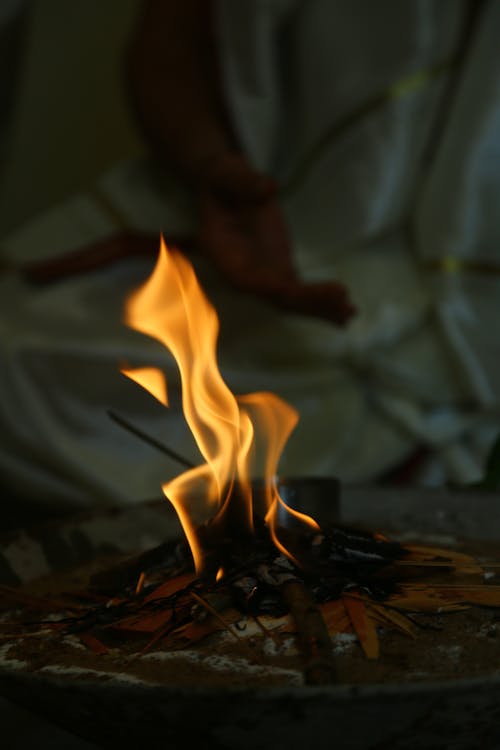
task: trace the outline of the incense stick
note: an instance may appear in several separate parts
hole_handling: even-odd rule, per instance
[[[194,468],[195,465],[187,459],[175,451],[146,433],[121,416],[111,410],[107,410],[107,414],[113,421],[126,430],[166,455],[172,458],[187,468]]]

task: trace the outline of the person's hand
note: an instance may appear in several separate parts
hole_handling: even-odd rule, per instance
[[[252,169],[242,155],[229,154],[213,162],[206,170],[200,192],[200,208],[199,249],[236,288],[262,297],[274,304],[291,311],[327,319],[344,326],[356,311],[344,286],[334,281],[319,283],[304,283],[298,278],[292,262],[290,244],[285,221],[279,204],[277,186],[270,178]]]

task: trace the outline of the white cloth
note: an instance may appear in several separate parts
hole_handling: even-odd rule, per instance
[[[479,478],[486,450],[500,425],[498,410],[500,380],[496,372],[500,343],[494,324],[500,310],[500,275],[463,272],[454,275],[428,270],[425,263],[453,257],[498,263],[500,213],[495,210],[500,192],[500,67],[495,30],[500,28],[500,4],[486,2],[436,156],[420,182],[420,166],[449,74],[444,69],[420,78],[417,74],[450,59],[455,53],[467,5],[457,0],[369,3],[344,0],[218,0],[219,30],[227,95],[236,127],[253,162],[284,183],[283,206],[290,225],[296,262],[304,279],[340,279],[347,284],[361,314],[343,331],[328,323],[278,311],[248,295],[234,294],[210,268],[198,262],[199,275],[221,318],[219,367],[235,394],[264,389],[274,391],[297,407],[301,418],[284,454],[279,470],[288,475],[336,475],[346,482],[370,481],[423,443],[432,446],[441,460],[441,478],[468,482]],[[18,278],[5,277],[0,284],[0,344],[4,361],[0,376],[0,469],[11,484],[40,502],[81,505],[136,502],[158,495],[160,482],[171,479],[181,468],[108,421],[106,410],[112,408],[195,462],[199,458],[180,411],[177,369],[161,346],[123,327],[123,301],[153,267],[146,260],[125,262],[108,269],[35,290]],[[5,240],[6,253],[13,259],[54,255],[112,232],[116,212],[132,227],[166,233],[190,230],[190,204],[174,185],[160,185],[146,160],[118,166],[100,180],[99,193],[77,196]],[[167,412],[117,372],[124,359],[133,365],[159,365],[166,370],[172,404]],[[414,247],[401,227],[408,215],[414,216]]]
[[[496,51],[500,16],[500,4],[486,1],[468,46],[455,96],[446,108],[443,132],[431,165],[422,171],[421,163],[440,113],[441,102],[455,67],[446,63],[454,59],[471,5],[456,0],[368,3],[358,0],[283,0],[235,3],[219,0],[221,45],[223,49],[226,88],[235,126],[253,162],[285,184],[283,204],[295,242],[295,259],[304,279],[339,278],[346,282],[362,312],[346,331],[318,344],[326,351],[334,346],[336,359],[361,373],[372,411],[379,407],[419,441],[443,448],[453,439],[472,432],[485,448],[496,428],[500,382],[496,368],[500,343],[492,322],[500,312],[500,277],[492,273],[437,274],[426,271],[426,262],[452,258],[499,264],[500,220],[500,59]],[[476,479],[482,468],[471,452],[468,460],[449,468],[452,479]],[[373,446],[371,470],[384,463],[385,446]],[[400,228],[412,216],[414,243]],[[352,460],[359,467],[360,477],[365,475],[353,451]]]

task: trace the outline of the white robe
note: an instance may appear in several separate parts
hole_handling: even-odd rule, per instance
[[[283,455],[279,470],[286,475],[336,475],[346,482],[371,482],[422,444],[433,448],[435,474],[423,475],[421,481],[474,481],[480,477],[486,453],[499,428],[498,397],[500,276],[483,265],[500,263],[500,57],[497,53],[500,3],[486,3],[474,34],[453,100],[447,107],[442,136],[428,168],[420,169],[448,81],[467,6],[458,0],[419,0],[372,3],[350,0],[218,0],[218,30],[228,105],[245,150],[255,165],[276,176],[282,186],[282,205],[290,227],[295,261],[303,279],[339,279],[347,284],[360,313],[345,330],[312,318],[280,312],[252,296],[236,294],[201,260],[196,267],[221,319],[219,362],[224,378],[235,394],[271,389],[297,407],[301,419]],[[135,260],[35,290],[20,278],[5,276],[0,282],[0,344],[3,363],[0,373],[0,470],[18,492],[47,504],[85,506],[103,503],[134,503],[159,494],[160,483],[175,476],[182,468],[111,423],[105,410],[115,410],[195,462],[201,460],[179,408],[179,380],[176,366],[158,344],[123,327],[123,300],[150,272],[153,261]],[[190,199],[166,179],[161,181],[148,159],[117,165],[89,193],[75,196],[4,240],[4,253],[15,262],[69,251],[115,231],[117,218],[131,228],[167,234],[192,230]],[[167,412],[117,372],[122,362],[159,365],[166,370],[172,404]],[[411,235],[403,227],[411,216]]]

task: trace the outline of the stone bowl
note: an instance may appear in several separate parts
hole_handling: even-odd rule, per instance
[[[98,681],[89,674],[63,675],[23,671],[0,661],[0,689],[5,698],[104,748],[148,747],[178,750],[193,746],[232,750],[302,750],[309,745],[317,750],[377,750],[492,749],[500,747],[500,656],[498,673],[491,677],[405,684],[312,686],[246,689],[162,686],[118,678]],[[320,520],[330,520],[421,535],[437,543],[452,536],[489,540],[500,539],[500,505],[497,495],[473,491],[370,487],[341,487],[336,479],[295,478],[281,481],[284,498]],[[163,500],[142,503],[136,506],[93,512],[13,533],[4,540],[0,557],[0,581],[11,585],[27,581],[56,569],[73,567],[90,561],[97,555],[110,551],[137,554],[179,535],[180,527],[168,504]]]

